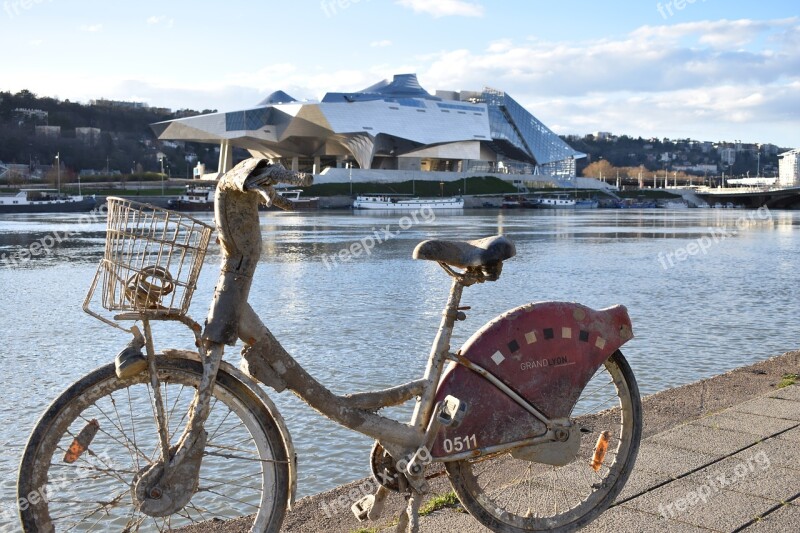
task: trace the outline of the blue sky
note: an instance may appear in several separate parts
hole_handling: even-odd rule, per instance
[[[788,0],[761,2],[731,0],[592,1],[384,0],[302,0],[278,2],[143,1],[122,3],[94,0],[0,0],[0,90],[29,89],[38,94],[80,101],[103,98],[145,101],[152,105],[181,108],[232,110],[252,105],[274,90],[282,89],[299,99],[318,99],[327,91],[356,90],[397,73],[416,72],[425,89],[477,90],[487,86],[505,90],[558,133],[586,133],[599,130],[646,136],[774,143],[786,147],[800,147],[800,9]]]

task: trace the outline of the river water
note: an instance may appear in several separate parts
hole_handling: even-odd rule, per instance
[[[471,306],[467,321],[458,323],[453,344],[457,348],[479,327],[502,311],[531,301],[552,300],[577,301],[597,309],[619,303],[628,307],[637,337],[623,347],[644,395],[685,384],[800,347],[800,289],[797,282],[800,263],[800,212],[696,210],[599,210],[580,212],[502,212],[495,210],[467,211],[457,215],[422,213],[415,218],[394,214],[335,212],[261,214],[265,245],[250,302],[287,349],[318,379],[338,393],[384,388],[421,377],[450,283],[437,264],[410,259],[415,243],[428,238],[475,238],[503,232],[517,243],[517,256],[506,262],[500,281],[467,288],[462,304]],[[29,433],[42,411],[66,386],[91,369],[110,362],[128,338],[84,313],[80,307],[103,250],[104,220],[89,221],[67,214],[0,216],[0,392],[0,474],[0,507],[13,504],[17,462]],[[370,440],[326,421],[289,393],[272,394],[292,433],[299,457],[299,496],[315,493],[367,474]],[[189,314],[201,322],[213,290],[220,249],[213,243]],[[156,348],[192,347],[191,339],[178,328],[161,328]],[[238,365],[238,347],[225,356]],[[42,251],[31,243],[55,244]],[[410,409],[397,409],[405,417]]]

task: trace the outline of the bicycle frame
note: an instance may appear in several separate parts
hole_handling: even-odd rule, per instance
[[[341,425],[375,439],[397,460],[405,460],[410,466],[403,472],[416,492],[425,492],[423,468],[412,468],[421,451],[435,443],[441,428],[433,420],[436,407],[444,401],[443,394],[453,383],[446,380],[456,373],[451,371],[443,378],[444,365],[450,362],[463,371],[478,377],[491,392],[482,389],[481,393],[498,395],[536,419],[542,428],[535,436],[521,436],[500,442],[490,442],[461,454],[450,455],[439,453],[434,459],[440,461],[454,460],[549,442],[572,442],[575,430],[564,413],[549,416],[509,385],[508,380],[498,379],[477,357],[449,351],[455,321],[464,318],[459,308],[464,287],[484,281],[480,268],[459,273],[440,263],[453,279],[447,303],[421,379],[391,389],[340,396],[335,395],[308,373],[283,347],[247,302],[262,243],[258,207],[260,198],[275,199],[274,189],[248,186],[248,178],[266,165],[264,160],[250,159],[225,174],[218,184],[215,201],[215,212],[223,258],[220,275],[205,327],[199,338],[200,358],[204,366],[203,379],[175,456],[164,465],[164,473],[177,469],[177,478],[183,478],[199,466],[196,449],[204,444],[203,425],[208,414],[212,387],[221,363],[225,345],[232,345],[239,339],[244,342],[243,358],[247,366],[247,373],[280,392],[288,388],[316,410]],[[604,334],[609,340],[585,367],[589,373],[584,382],[571,383],[575,399],[593,373],[614,350],[631,337],[630,323],[624,308],[598,312],[596,322],[609,322],[602,327],[618,329],[616,338],[610,333]],[[417,401],[411,420],[406,424],[377,414],[380,408],[402,404],[416,397]],[[476,393],[462,390],[462,399],[473,399]],[[153,356],[152,343],[148,342],[148,355]],[[172,485],[186,485],[186,479],[181,479]]]

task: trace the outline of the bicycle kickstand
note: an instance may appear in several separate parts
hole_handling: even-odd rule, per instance
[[[408,503],[406,509],[399,517],[396,533],[419,533],[419,509],[424,495],[412,490],[408,499]]]

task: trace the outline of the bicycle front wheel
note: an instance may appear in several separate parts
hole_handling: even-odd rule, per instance
[[[608,508],[622,489],[632,469],[638,451],[642,428],[642,409],[637,385],[630,367],[620,351],[616,351],[600,368],[584,389],[570,417],[583,431],[579,453],[572,463],[558,467],[513,458],[508,452],[475,459],[446,463],[449,479],[460,500],[469,513],[489,529],[502,533],[526,533],[540,531],[574,531],[584,526]],[[597,471],[591,466],[598,438],[607,431],[608,445],[604,460]]]
[[[147,372],[126,380],[117,379],[113,364],[97,369],[70,387],[45,412],[32,433],[22,458],[18,483],[22,524],[25,532],[92,531],[164,531],[214,519],[226,520],[253,515],[253,531],[278,532],[283,519],[289,494],[288,458],[277,426],[265,407],[243,383],[220,370],[213,392],[210,414],[205,426],[208,438],[200,470],[200,481],[196,492],[184,508],[172,516],[158,518],[145,515],[135,507],[132,493],[135,476],[161,457],[152,390]],[[171,442],[180,436],[202,375],[202,364],[190,360],[158,357],[157,368]]]

